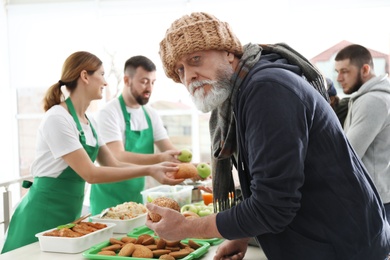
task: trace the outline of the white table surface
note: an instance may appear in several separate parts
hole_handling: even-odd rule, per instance
[[[55,253],[47,252],[42,252],[39,246],[39,242],[37,242],[8,252],[0,255],[0,260],[40,260],[78,260],[87,259],[82,256],[82,253],[76,254]],[[246,255],[244,259],[249,260],[265,260],[267,259],[264,255],[261,249],[255,246],[249,246]],[[210,247],[207,253],[197,260],[206,260],[213,259],[215,252],[219,245],[215,245]]]

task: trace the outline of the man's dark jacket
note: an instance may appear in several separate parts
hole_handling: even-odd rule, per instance
[[[269,260],[301,259],[320,260],[338,259],[383,260],[390,251],[390,228],[386,220],[384,208],[375,188],[366,170],[346,139],[337,117],[329,104],[315,89],[302,78],[299,67],[289,64],[277,54],[262,54],[260,61],[253,67],[240,87],[234,110],[236,119],[239,148],[238,171],[244,200],[235,207],[217,215],[218,230],[226,239],[234,239],[246,237],[256,237]]]

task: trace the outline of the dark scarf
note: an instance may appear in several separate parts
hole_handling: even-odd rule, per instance
[[[232,157],[237,162],[238,156],[236,130],[236,124],[233,113],[233,109],[239,88],[245,78],[253,66],[260,60],[262,51],[277,53],[287,60],[290,64],[297,65],[301,69],[303,77],[328,101],[328,96],[326,91],[324,78],[320,72],[303,56],[284,43],[272,45],[264,45],[248,44],[244,46],[244,53],[231,79],[232,86],[232,90],[229,98],[218,107],[212,111],[209,123],[212,146],[212,155],[211,161],[212,167],[213,187],[214,209],[221,211],[232,207],[237,204],[237,197],[235,193],[235,187],[232,172]]]

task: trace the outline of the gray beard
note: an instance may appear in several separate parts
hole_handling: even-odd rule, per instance
[[[222,87],[218,82],[214,81],[199,81],[203,84],[207,84],[211,86],[211,87],[208,93],[206,95],[204,88],[201,87],[201,88],[197,90],[193,96],[191,96],[192,99],[197,109],[205,113],[209,112],[213,110],[223,103],[229,96],[230,94],[230,88],[227,86]]]
[[[195,92],[191,97],[197,109],[205,113],[209,112],[215,109],[220,106],[223,102],[227,100],[231,93],[232,89],[232,85],[230,81],[230,77],[233,72],[231,69],[220,69],[217,73],[217,80],[205,80],[192,82],[189,86],[190,93],[193,93],[195,88],[199,88]],[[210,91],[206,94],[203,85],[210,85]]]

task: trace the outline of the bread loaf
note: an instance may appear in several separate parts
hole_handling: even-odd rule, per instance
[[[180,163],[178,166],[179,169],[178,170],[175,174],[175,179],[185,179],[194,178],[198,176],[197,168],[196,168],[194,164],[190,163]]]
[[[174,200],[170,198],[162,197],[160,197],[155,199],[150,203],[152,203],[161,207],[163,207],[170,208],[179,212],[180,212],[180,207],[178,203]],[[160,221],[161,217],[159,214],[149,212],[150,219],[154,222],[156,222]]]

